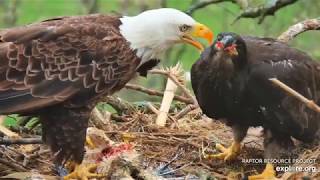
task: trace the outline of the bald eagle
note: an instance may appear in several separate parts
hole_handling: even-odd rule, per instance
[[[313,60],[305,53],[273,39],[244,36],[240,36],[234,33],[220,33],[212,46],[208,48],[202,53],[201,57],[192,67],[191,75],[192,85],[195,94],[203,113],[212,118],[217,119],[224,119],[227,124],[232,127],[234,137],[234,141],[230,147],[226,148],[219,144],[215,147],[223,153],[215,155],[211,155],[211,157],[225,160],[230,160],[234,158],[239,154],[240,148],[240,144],[246,135],[248,128],[254,126],[262,126],[264,129],[264,139],[265,159],[272,159],[280,158],[280,152],[287,154],[293,146],[292,137],[304,142],[310,142],[314,141],[320,137],[320,113],[313,111],[294,97],[287,94],[271,83],[270,78],[277,78],[306,97],[320,104],[320,64]],[[249,176],[249,179],[272,179],[276,176],[272,162],[267,164],[265,170],[259,175]]]
[[[43,140],[48,144],[56,155],[55,164],[61,164],[70,159],[78,164],[73,172],[64,179],[81,178],[85,179],[95,175],[89,173],[87,168],[80,165],[84,155],[84,145],[90,112],[101,96],[110,95],[119,90],[131,79],[135,76],[136,72],[145,75],[148,69],[152,68],[165,50],[178,43],[188,43],[201,50],[203,46],[193,38],[204,38],[211,42],[213,35],[209,28],[197,22],[192,18],[184,13],[174,9],[165,8],[146,11],[136,16],[130,17],[118,17],[100,14],[55,18],[25,26],[7,29],[0,31],[0,114],[7,114],[16,113],[31,116],[38,116],[41,120],[43,131]]]

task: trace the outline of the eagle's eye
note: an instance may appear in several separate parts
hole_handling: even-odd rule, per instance
[[[189,30],[191,27],[191,26],[185,24],[181,26],[180,25],[179,29],[181,32],[185,32]]]
[[[221,41],[223,37],[220,35],[217,36],[217,41]]]

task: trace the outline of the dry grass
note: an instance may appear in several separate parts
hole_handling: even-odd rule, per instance
[[[155,125],[156,114],[146,113],[137,110],[130,115],[124,115],[123,118],[127,121],[118,122],[111,119],[104,121],[104,125],[96,125],[98,120],[93,118],[90,124],[101,130],[102,134],[111,140],[105,144],[113,146],[125,143],[129,143],[133,145],[134,152],[139,155],[139,159],[132,163],[131,160],[126,160],[134,167],[145,174],[143,179],[154,179],[180,177],[198,178],[238,179],[246,174],[251,174],[260,172],[264,168],[264,164],[247,164],[241,163],[241,159],[246,158],[262,158],[262,137],[260,137],[260,129],[254,129],[250,130],[247,137],[244,142],[244,148],[238,160],[225,163],[219,160],[208,160],[203,158],[204,153],[217,153],[214,147],[215,143],[221,143],[227,145],[231,143],[232,137],[231,130],[222,123],[218,121],[214,121],[201,115],[199,109],[195,109],[179,120],[169,119],[166,127],[160,128]],[[1,175],[6,175],[15,172],[32,171],[44,175],[56,175],[52,170],[53,167],[50,154],[44,145],[13,145],[9,146],[1,146],[1,159],[10,164],[4,165],[4,162],[0,162],[0,169]],[[111,162],[102,164],[102,173],[112,173],[107,177],[114,177],[110,179],[121,179],[119,175],[125,171],[118,172],[121,168],[128,167],[128,163],[121,164],[121,158],[113,158]],[[302,158],[319,158],[320,148],[313,148],[315,149],[305,151],[299,156]],[[285,177],[290,177],[294,179],[298,176],[301,177],[302,173],[292,174],[285,173]],[[165,176],[159,176],[154,174],[164,173],[169,170],[173,172]],[[115,171],[109,169],[115,166],[115,162],[120,167]],[[307,174],[314,178],[319,177],[319,173]],[[168,164],[168,168],[160,170],[165,164]],[[313,165],[320,168],[318,163]],[[110,167],[105,168],[107,163]],[[103,141],[98,141],[101,145]],[[101,153],[99,148],[97,153]],[[93,153],[89,149],[88,153]],[[22,134],[23,137],[28,134]],[[313,164],[304,164],[310,166]],[[173,112],[170,117],[174,116]],[[116,171],[119,174],[115,175]]]

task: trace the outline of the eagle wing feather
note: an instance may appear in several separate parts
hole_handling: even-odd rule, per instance
[[[4,114],[16,112],[17,113],[35,110],[69,100],[77,95],[86,92],[93,94],[104,92],[109,94],[121,88],[125,83],[131,79],[140,60],[135,55],[124,38],[120,35],[118,27],[120,23],[119,19],[114,17],[102,15],[90,15],[88,16],[72,17],[60,18],[29,25],[27,26],[3,30],[0,35],[0,113]]]

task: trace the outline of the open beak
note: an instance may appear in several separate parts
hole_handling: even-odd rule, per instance
[[[222,42],[218,41],[215,43],[215,49],[219,51],[223,49],[224,49],[224,44]]]
[[[182,36],[182,41],[191,45],[195,47],[201,51],[201,53],[204,49],[203,45],[199,42],[193,39],[194,38],[203,38],[207,40],[210,46],[212,44],[213,38],[213,32],[206,26],[202,24],[198,23],[194,26],[193,25],[192,31],[187,33]]]

